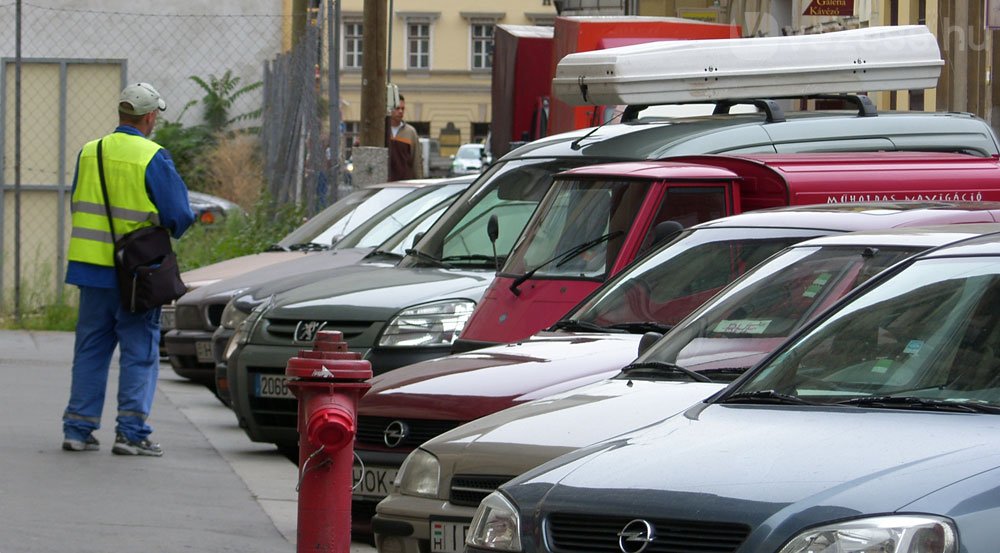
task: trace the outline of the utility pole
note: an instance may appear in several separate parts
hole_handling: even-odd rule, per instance
[[[387,46],[387,24],[388,18],[386,0],[364,0],[363,31],[362,89],[360,142],[362,146],[385,147],[386,90],[387,80],[386,74]]]

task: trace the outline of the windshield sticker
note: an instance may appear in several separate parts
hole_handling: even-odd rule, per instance
[[[769,324],[773,321],[769,320],[723,320],[718,323],[714,330],[715,333],[734,334],[760,334],[764,333]]]
[[[832,275],[829,273],[821,273],[812,283],[812,284],[805,289],[802,295],[807,298],[812,298],[819,294],[824,286],[828,283]]]
[[[880,359],[876,361],[871,370],[874,373],[882,374],[886,373],[894,361],[891,359]]]
[[[908,354],[915,354],[922,348],[923,344],[923,340],[911,340],[903,351],[903,353]]]

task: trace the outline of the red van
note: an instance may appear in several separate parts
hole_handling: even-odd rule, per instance
[[[860,202],[924,200],[967,201],[1000,200],[1000,164],[997,159],[947,153],[883,152],[875,153],[838,153],[680,156],[658,161],[611,163],[572,170],[559,174],[453,346],[453,353],[524,339],[551,325],[602,283],[674,231],[716,218],[769,207]]]

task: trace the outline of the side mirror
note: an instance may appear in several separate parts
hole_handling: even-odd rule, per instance
[[[491,214],[489,218],[487,224],[487,233],[490,241],[495,243],[499,236],[499,227],[498,216],[495,214]]]
[[[331,247],[336,245],[340,240],[344,238],[344,234],[338,234],[333,236],[332,235],[330,243]]]
[[[643,334],[640,340],[638,348],[638,355],[642,355],[644,353],[654,344],[663,337],[663,334],[651,331]]]
[[[413,241],[411,246],[415,248],[416,246],[421,240],[425,233],[423,232],[419,232],[414,235]]]

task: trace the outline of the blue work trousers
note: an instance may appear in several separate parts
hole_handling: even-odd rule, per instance
[[[157,382],[159,367],[160,308],[133,314],[122,308],[117,289],[80,286],[79,316],[76,328],[70,399],[63,417],[64,437],[83,440],[100,426],[111,361],[116,346],[120,348],[119,360],[118,407],[115,430],[134,442],[144,439],[153,431],[146,421],[151,409]]]

